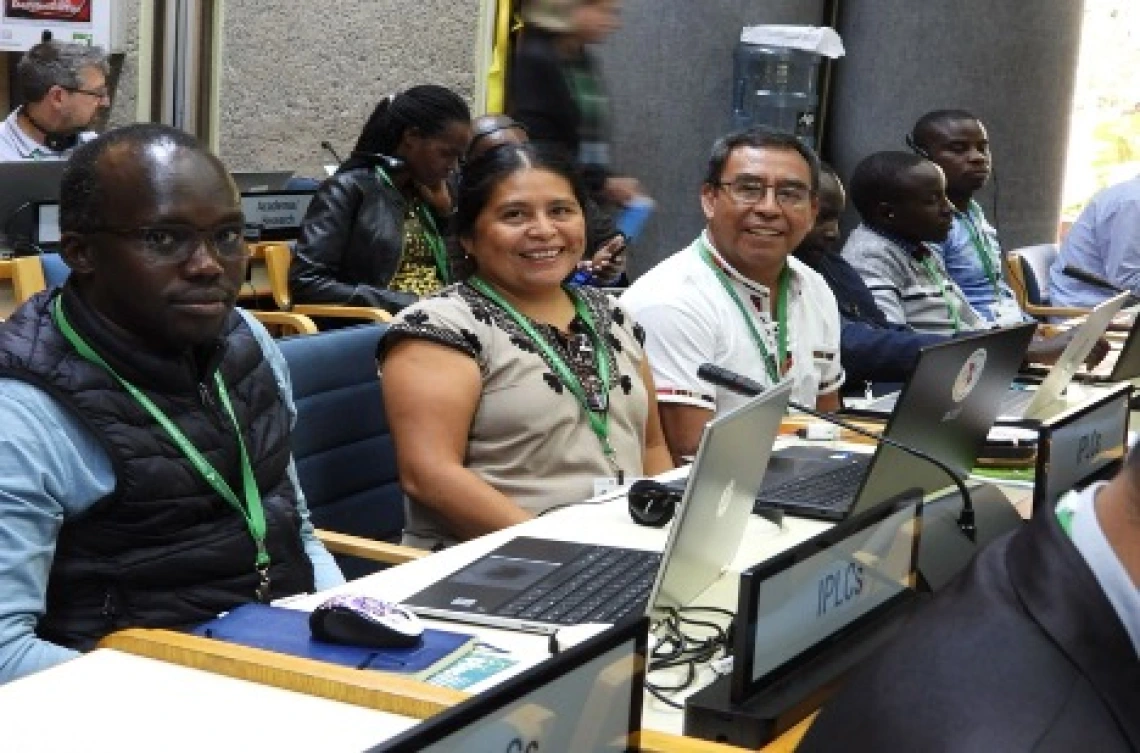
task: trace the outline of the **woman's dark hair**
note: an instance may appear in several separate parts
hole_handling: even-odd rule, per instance
[[[504,145],[496,147],[463,166],[459,183],[456,210],[452,218],[452,234],[457,238],[471,238],[479,216],[486,207],[495,188],[505,179],[519,170],[534,169],[549,171],[565,179],[570,185],[578,204],[584,208],[586,204],[586,193],[584,185],[573,162],[565,157],[561,150],[547,148],[530,143],[519,145]],[[451,260],[454,279],[465,279],[475,273],[473,261],[462,256],[461,251]]]
[[[338,172],[379,163],[374,155],[394,156],[406,130],[413,127],[427,138],[440,134],[453,122],[469,123],[471,118],[469,108],[459,95],[444,87],[429,84],[416,86],[395,95],[388,95],[378,103],[362,130],[351,155],[339,168]]]

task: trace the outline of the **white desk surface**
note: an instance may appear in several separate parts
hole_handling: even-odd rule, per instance
[[[424,558],[368,576],[319,594],[288,601],[287,606],[309,610],[333,594],[350,593],[400,601],[488,552],[513,537],[522,535],[558,540],[575,541],[660,551],[664,548],[669,528],[654,529],[632,523],[624,495],[615,498],[611,495],[608,501],[565,508],[515,526],[464,543]],[[830,523],[787,517],[783,529],[759,517],[751,515],[743,544],[729,571],[694,601],[693,605],[716,605],[735,610],[739,572],[807,539],[829,528]],[[449,623],[450,627],[479,635],[487,643],[510,651],[525,660],[514,671],[518,671],[549,656],[547,637],[512,631]],[[647,694],[643,724],[644,728],[681,735],[683,713],[658,701]],[[686,693],[674,697],[679,699],[712,681],[714,674],[706,668],[698,682]],[[666,681],[670,675],[653,673],[649,680]],[[680,470],[661,476],[665,479],[683,474]],[[425,619],[426,624],[442,626],[441,621]]]
[[[24,753],[119,753],[212,751],[219,753],[238,750],[286,752],[358,753],[417,724],[419,720],[237,679],[107,649],[99,649],[67,662],[0,687],[0,734],[3,750]]]

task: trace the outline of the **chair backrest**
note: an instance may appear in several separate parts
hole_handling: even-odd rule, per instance
[[[51,252],[44,253],[39,256],[46,285],[48,288],[52,288],[62,286],[70,274],[70,268],[62,258],[60,253]]]
[[[1019,266],[1024,282],[1026,299],[1029,304],[1037,306],[1050,306],[1049,285],[1050,269],[1058,253],[1058,244],[1048,243],[1024,247],[1011,252],[1011,266]],[[1012,264],[1015,258],[1021,264]]]
[[[288,245],[284,243],[261,243],[259,247],[264,257],[270,290],[278,308],[283,311],[288,311],[292,309],[292,302],[288,284],[288,274],[291,261],[291,251]]]
[[[32,256],[0,260],[0,321],[8,318],[15,309],[34,294],[46,288],[43,271],[39,258]]]
[[[383,408],[381,386],[375,355],[378,343],[386,328],[378,325],[363,325],[280,340],[279,345],[289,366],[298,415],[291,441],[299,479],[317,527],[384,541],[398,541],[404,524],[403,492],[399,486],[394,445]],[[340,560],[346,576],[359,575],[348,564]]]
[[[250,243],[249,248],[249,255],[247,261],[247,270],[246,279],[240,290],[238,299],[241,304],[250,308],[254,308],[263,301],[271,297],[272,291],[268,276],[268,271],[264,253],[264,243]]]

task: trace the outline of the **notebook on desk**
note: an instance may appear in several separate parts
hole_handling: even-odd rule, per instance
[[[530,669],[432,717],[399,736],[371,748],[367,753],[440,753],[456,751],[538,751],[542,753],[618,753],[622,751],[638,751],[644,691],[648,625],[644,618],[623,623],[557,654]]]
[[[885,437],[938,458],[963,476],[972,465],[997,415],[1001,398],[1019,368],[1036,325],[1025,324],[953,339],[922,349],[910,380],[905,385],[882,433]],[[927,461],[880,442],[872,455],[814,447],[788,447],[774,453],[757,499],[756,508],[777,508],[798,516],[838,521],[908,490],[938,491],[954,483],[942,470]],[[882,416],[882,411],[871,409],[870,416]]]
[[[646,611],[647,603],[661,610],[686,604],[711,584],[730,564],[739,546],[791,391],[790,381],[707,423],[663,554],[623,548],[525,537],[517,537],[402,602],[421,615],[531,632],[551,633],[561,626],[589,622],[612,623]]]
[[[401,673],[424,679],[471,651],[478,640],[471,634],[426,628],[419,643],[410,647],[390,647],[382,648],[330,643],[312,638],[308,612],[249,602],[190,631],[208,638],[358,669],[370,669]]]

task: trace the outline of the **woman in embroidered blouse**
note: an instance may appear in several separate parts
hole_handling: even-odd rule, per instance
[[[332,303],[378,307],[395,312],[422,296],[436,292],[448,282],[446,248],[442,234],[452,207],[447,182],[470,138],[470,113],[460,96],[441,86],[421,85],[381,100],[365,125],[351,155],[317,191],[305,215],[290,270],[289,283],[293,299],[299,303]]]
[[[471,269],[456,270],[463,281],[403,311],[390,328],[382,354],[385,407],[393,433],[407,511],[404,544],[434,549],[518,523],[551,507],[587,499],[606,478],[657,474],[672,466],[657,416],[655,395],[639,328],[617,301],[596,289],[564,287],[562,283],[582,256],[585,239],[581,186],[571,164],[527,146],[506,146],[493,150],[463,169],[454,227]]]

